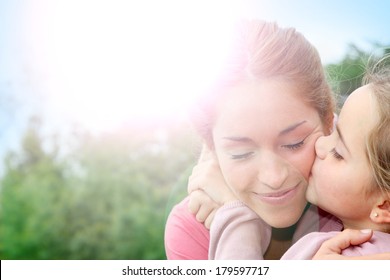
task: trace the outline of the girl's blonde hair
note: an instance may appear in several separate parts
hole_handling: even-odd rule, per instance
[[[390,67],[381,67],[375,66],[368,72],[363,80],[363,84],[370,84],[374,98],[375,98],[378,110],[379,120],[375,127],[371,131],[367,139],[367,152],[369,160],[374,176],[375,182],[382,190],[387,192],[390,194],[390,120]]]
[[[209,146],[213,149],[212,130],[216,116],[216,106],[220,99],[228,89],[246,81],[261,81],[267,79],[280,79],[289,82],[298,88],[303,100],[317,111],[325,127],[330,129],[332,125],[335,102],[334,97],[326,80],[322,64],[317,50],[308,42],[304,36],[293,28],[281,28],[276,23],[257,20],[243,22],[239,27],[230,58],[220,78],[213,88],[200,101],[193,117],[193,122],[197,130]]]

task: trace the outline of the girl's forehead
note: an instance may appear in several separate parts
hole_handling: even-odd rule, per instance
[[[339,122],[340,126],[350,134],[356,135],[364,139],[363,135],[367,135],[375,126],[379,119],[379,114],[377,109],[376,100],[374,96],[370,86],[368,85],[360,88],[354,91],[347,99],[340,113],[340,117]]]
[[[377,102],[370,85],[366,85],[359,88],[352,93],[350,95],[345,102],[340,112],[340,116],[347,115],[355,115],[354,119],[363,121],[366,120],[370,120],[375,121],[379,115],[377,108]]]

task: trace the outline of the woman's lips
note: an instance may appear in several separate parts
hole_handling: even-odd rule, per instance
[[[290,200],[296,193],[298,190],[299,183],[297,185],[291,188],[276,192],[259,194],[260,193],[255,193],[256,196],[261,200],[267,203],[272,204],[283,204]]]

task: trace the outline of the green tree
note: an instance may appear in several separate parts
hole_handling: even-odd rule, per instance
[[[193,136],[183,126],[166,128],[129,126],[118,132],[97,137],[91,137],[87,135],[80,137],[79,144],[73,155],[80,169],[80,175],[77,182],[79,192],[84,192],[77,197],[86,198],[78,202],[79,208],[78,215],[84,216],[84,222],[79,226],[91,231],[88,239],[76,234],[72,242],[77,244],[73,248],[85,248],[82,258],[117,259],[164,259],[165,255],[163,239],[167,205],[169,207],[173,186],[181,185],[178,192],[181,199],[184,195],[186,190],[186,182],[182,181],[183,176],[193,165],[196,158],[195,150],[196,146]],[[89,252],[87,248],[93,248],[101,252]]]
[[[347,96],[362,85],[362,80],[367,70],[379,60],[387,54],[390,54],[390,47],[384,47],[379,44],[375,44],[374,48],[380,51],[373,53],[369,53],[361,49],[357,46],[351,43],[348,48],[347,55],[338,63],[330,64],[325,66],[325,69],[328,76],[328,79],[338,99],[339,107],[341,107]],[[388,59],[384,62],[389,63],[389,59]]]
[[[9,154],[6,161],[6,169],[0,194],[1,204],[0,229],[1,259],[164,259],[165,255],[163,239],[166,214],[176,199],[180,199],[186,194],[186,179],[196,159],[197,141],[185,125],[176,125],[161,127],[129,126],[120,131],[102,135],[92,135],[85,132],[75,134],[72,139],[75,144],[66,148],[66,153],[60,149],[56,141],[42,136],[39,121],[35,120],[30,123],[22,142],[20,151]],[[47,146],[54,147],[50,150],[43,148]]]
[[[38,132],[40,125],[39,119],[32,119],[23,139],[20,156],[15,153],[10,153],[6,159],[5,175],[2,181],[1,190],[1,217],[1,252],[2,258],[11,259],[34,259],[59,258],[65,254],[67,250],[61,240],[61,236],[65,226],[58,218],[63,207],[64,198],[68,195],[66,189],[66,181],[63,175],[64,167],[59,161],[56,150],[45,152],[42,146],[42,140]]]

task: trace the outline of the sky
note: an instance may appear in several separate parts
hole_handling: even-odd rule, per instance
[[[77,123],[95,132],[109,131],[129,122],[171,119],[185,116],[186,110],[198,93],[206,88],[218,71],[223,58],[229,31],[236,21],[242,18],[258,18],[277,22],[281,26],[294,27],[302,33],[317,47],[324,63],[337,62],[347,53],[348,45],[352,43],[370,52],[374,43],[390,45],[389,25],[390,1],[355,0],[351,1],[321,0],[316,1],[302,0],[289,1],[285,0],[235,0],[138,0],[0,0],[0,158],[5,150],[15,145],[26,126],[28,116],[41,115],[48,126],[55,130],[63,130],[71,123]]]

